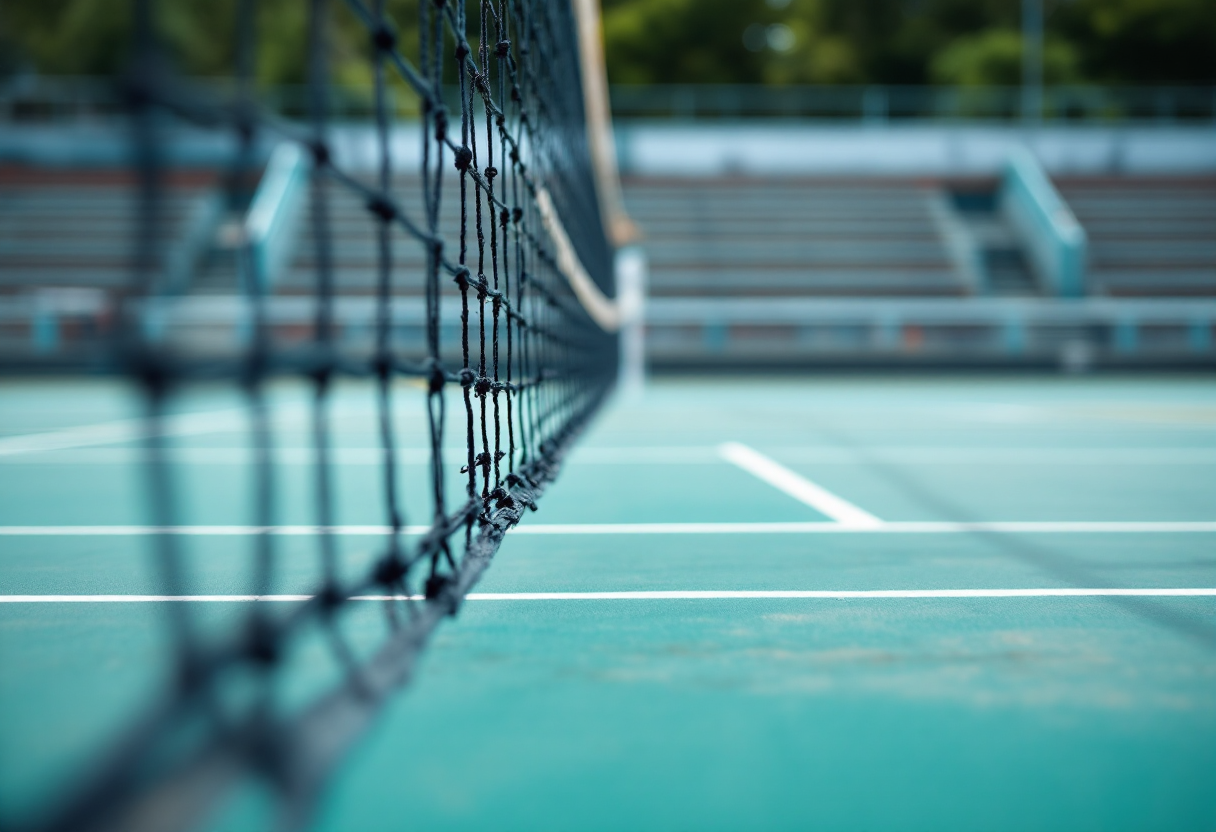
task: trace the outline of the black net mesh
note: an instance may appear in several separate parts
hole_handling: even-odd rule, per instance
[[[611,251],[602,226],[588,154],[575,19],[567,0],[425,0],[417,6],[418,52],[406,59],[383,2],[308,0],[307,118],[291,120],[262,105],[252,76],[259,36],[251,0],[237,5],[235,82],[225,94],[174,76],[159,55],[155,4],[135,3],[134,54],[124,89],[131,113],[137,205],[133,281],[119,300],[113,362],[138,383],[146,403],[146,469],[158,580],[166,596],[190,596],[193,589],[180,527],[183,502],[169,424],[179,398],[199,384],[230,383],[243,395],[251,456],[252,508],[248,552],[247,596],[267,596],[282,584],[284,536],[277,517],[276,424],[269,386],[285,378],[305,382],[309,391],[306,420],[312,551],[316,581],[288,603],[241,603],[219,628],[196,603],[164,604],[177,669],[168,691],[40,826],[58,829],[174,829],[200,824],[231,789],[253,778],[272,785],[286,828],[306,824],[320,783],[387,696],[408,680],[415,659],[439,621],[456,611],[509,530],[552,480],[570,443],[604,398],[615,376],[616,338],[593,324],[559,266],[548,201],[589,277],[611,295]],[[302,250],[288,253],[308,274],[274,286],[250,246],[240,250],[238,324],[219,347],[175,336],[200,308],[198,295],[164,268],[164,209],[173,148],[171,122],[228,136],[235,148],[225,190],[231,205],[242,204],[269,145],[297,148],[307,171]],[[357,568],[345,562],[335,514],[339,493],[331,412],[335,386],[353,378],[373,397],[379,459],[375,467],[385,527],[374,557]],[[366,29],[375,114],[369,168],[345,166],[326,115],[331,94],[328,40],[339,20]],[[405,518],[400,426],[403,377],[414,404],[423,406],[426,458],[412,486],[426,491],[430,516]],[[392,120],[403,95],[416,101],[418,146],[404,154]],[[342,248],[364,245],[372,280],[344,272]],[[303,654],[338,671],[285,685]],[[400,309],[420,309],[421,344],[401,342]],[[395,160],[416,153],[421,161],[408,170],[394,169]],[[287,329],[281,323],[303,304],[308,312]],[[351,200],[363,231],[351,231]]]

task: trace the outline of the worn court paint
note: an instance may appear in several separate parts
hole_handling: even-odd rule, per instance
[[[396,699],[323,797],[317,829],[327,830],[431,829],[1123,829],[1216,827],[1216,639],[1211,597],[850,599],[769,598],[470,603],[441,632],[410,691]],[[640,402],[608,413],[589,438],[588,449],[744,442],[892,523],[981,524],[948,534],[618,534],[512,533],[478,591],[486,594],[710,591],[964,589],[991,587],[1168,589],[1216,587],[1216,559],[1207,533],[1050,531],[1052,522],[1179,523],[1216,520],[1211,465],[1087,464],[1088,476],[1041,460],[1012,477],[981,469],[959,478],[929,476],[937,467],[916,458],[867,460],[826,471],[780,455],[784,447],[976,447],[1161,448],[1169,455],[1216,450],[1216,391],[1208,380],[783,380],[774,384],[658,383]],[[56,779],[167,680],[162,604],[9,604],[0,606],[0,788],[6,813],[54,791]],[[835,525],[731,466],[580,465],[574,460],[534,518],[553,527],[738,523]],[[12,594],[156,594],[144,537],[8,536],[2,540],[0,591]],[[116,519],[115,466],[0,466],[7,525],[146,524],[139,502]],[[194,591],[218,595],[247,592],[248,540],[193,535],[185,540]],[[239,475],[190,479],[195,524],[247,526]],[[316,579],[316,546],[307,534],[281,538],[275,593],[305,593]],[[268,829],[259,801],[250,797],[217,816],[212,829]],[[370,637],[384,627],[379,603],[353,605],[352,637]],[[363,566],[379,553],[375,536],[342,537],[343,558]],[[281,523],[307,525],[302,492],[287,491]],[[370,423],[343,426],[342,444],[367,447],[375,431]],[[355,505],[341,519],[348,525],[379,525],[376,506]],[[231,621],[236,604],[213,603],[198,612],[215,627]],[[234,447],[238,434],[182,438],[189,448]],[[341,472],[348,499],[361,501],[365,467]],[[993,519],[1045,526],[1031,535],[982,526]],[[917,489],[893,486],[889,474],[917,475]],[[302,651],[322,672],[324,652]]]

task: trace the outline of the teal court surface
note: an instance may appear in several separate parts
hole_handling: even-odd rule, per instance
[[[863,378],[654,381],[640,398],[611,402],[532,515],[511,532],[475,594],[437,633],[410,687],[393,699],[320,796],[314,825],[321,830],[1025,830],[1216,830],[1216,385],[1211,378]],[[251,537],[248,433],[239,398],[201,390],[169,428],[183,490],[181,538],[190,555],[193,601],[164,602],[148,554],[150,532],[137,460],[138,408],[122,387],[105,383],[30,381],[0,387],[0,822],[44,806],[163,685],[170,640],[164,635],[167,605],[184,602],[217,629],[247,600]],[[371,393],[353,385],[335,396],[341,547],[349,568],[369,563],[382,531]],[[305,592],[315,581],[303,389],[274,389],[280,508],[278,594]],[[398,393],[408,520],[426,517],[424,454],[419,392],[406,386]],[[270,829],[267,795],[250,788],[209,819],[214,829]],[[374,629],[379,607],[370,601],[357,612]]]

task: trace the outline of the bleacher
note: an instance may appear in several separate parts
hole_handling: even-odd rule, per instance
[[[1090,256],[1088,274],[1090,293],[1115,297],[1216,296],[1216,180],[1208,178],[1168,179],[1062,179],[1057,185],[1090,238]]]
[[[120,324],[115,313],[117,299],[131,288],[137,254],[134,233],[138,203],[133,178],[110,169],[67,169],[0,165],[0,360],[27,367],[32,355],[45,360],[49,369],[62,361],[74,366],[96,362],[106,353],[94,347],[113,335]],[[193,170],[167,177],[166,190],[160,197],[161,246],[144,253],[162,285],[186,286],[210,247],[221,205],[214,188],[214,173]],[[73,358],[64,352],[65,345],[75,352]]]
[[[969,291],[951,261],[933,214],[934,189],[911,180],[859,181],[800,179],[726,178],[674,179],[634,178],[625,181],[625,196],[629,212],[644,230],[650,266],[649,294],[654,298],[744,297],[954,297]]]
[[[1216,295],[1216,191],[1193,180],[1072,180],[1058,196],[1032,156],[1024,156],[999,180],[748,178],[737,176],[626,179],[625,194],[630,211],[646,232],[650,271],[647,323],[648,359],[658,370],[847,365],[895,366],[1061,365],[1081,369],[1097,364],[1124,366],[1211,363],[1216,306],[1188,306],[1179,295]],[[1079,223],[1069,213],[1074,201]]]
[[[348,188],[329,188],[327,199],[332,231],[332,263],[343,295],[371,295],[375,290],[378,278],[378,234],[376,225],[370,221],[366,201],[358,198]],[[317,270],[317,249],[310,220],[311,202],[306,194],[300,215],[295,253],[286,264],[275,286],[276,293],[288,295],[314,292]],[[394,223],[390,228],[396,270],[393,277],[394,293],[399,296],[422,297],[425,291],[422,277],[426,264],[423,247]],[[425,215],[419,196],[420,184],[416,177],[397,177],[392,184],[406,214],[422,225]],[[440,227],[453,238],[459,224],[459,192],[454,186],[455,176],[447,176],[448,186],[441,198]],[[442,289],[452,294],[457,294],[456,286],[450,281],[442,281]],[[489,238],[485,240],[487,274],[490,270]],[[474,237],[469,239],[470,250],[475,256],[477,241]],[[468,210],[474,211],[471,187]],[[456,252],[447,252],[448,257],[454,257]]]
[[[136,194],[131,176],[104,170],[55,170],[40,168],[0,168],[0,294],[26,293],[35,290],[81,288],[115,292],[131,282],[134,228],[137,207]],[[174,175],[160,204],[164,238],[171,241],[161,256],[170,257],[175,243],[186,234],[215,176],[206,173]]]
[[[1066,179],[1057,189],[1089,238],[1088,271],[1081,296],[1062,300],[1003,211],[997,180],[954,182],[925,178],[769,178],[730,175],[674,178],[632,176],[624,183],[627,206],[644,233],[648,271],[647,358],[657,370],[844,365],[903,366],[1149,365],[1211,363],[1213,353],[1216,283],[1216,182],[1210,179]],[[112,323],[112,298],[130,284],[135,253],[130,230],[137,206],[134,183],[98,169],[9,168],[0,177],[0,330],[7,350],[52,354],[63,340],[100,337]],[[237,260],[244,219],[220,202],[217,171],[201,169],[173,176],[160,204],[169,243],[156,252],[160,279],[191,295],[174,332],[224,343],[246,315]],[[363,200],[334,187],[330,207],[334,236],[332,250],[342,336],[354,344],[371,337],[377,276],[377,239]],[[289,232],[275,231],[286,254],[268,284],[279,338],[308,339],[313,311],[307,299],[316,279],[308,187],[299,187]],[[424,260],[421,247],[398,228],[393,229],[396,342],[405,354],[422,344]],[[459,207],[454,193],[446,193],[440,222],[455,224]],[[417,183],[400,179],[399,193],[417,195]],[[469,263],[477,264],[477,240],[469,239]],[[442,281],[446,297],[459,294],[451,281]],[[489,240],[485,241],[485,272],[491,273]],[[444,333],[445,347],[456,351],[460,344]],[[410,216],[422,218],[421,205],[409,204]]]

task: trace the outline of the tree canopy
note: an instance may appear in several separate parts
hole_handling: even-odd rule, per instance
[[[825,84],[848,83],[989,85],[1017,83],[1021,71],[1020,0],[602,0],[606,51],[611,82],[634,84],[702,83]],[[1046,0],[1045,76],[1048,83],[1179,84],[1216,82],[1216,11],[1211,0]],[[121,66],[128,31],[130,0],[5,0],[0,10],[0,73],[25,68],[48,74],[109,75]],[[168,51],[185,72],[226,75],[232,68],[234,0],[174,0],[157,4],[160,28]],[[306,3],[301,0],[259,0],[257,76],[267,83],[293,83],[303,80]],[[364,81],[366,37],[340,3],[335,3],[331,62],[340,78],[353,82]],[[411,44],[418,0],[389,0],[388,6],[402,28],[401,44]]]

